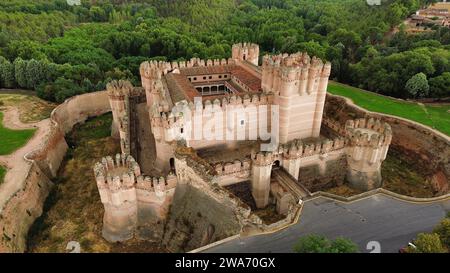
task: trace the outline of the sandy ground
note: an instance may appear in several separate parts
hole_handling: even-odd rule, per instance
[[[19,118],[19,112],[17,108],[9,107],[2,111],[4,115],[3,124],[6,128],[15,129],[23,129],[38,128],[34,135],[25,145],[9,155],[0,156],[0,165],[5,166],[8,170],[5,176],[4,181],[0,186],[0,209],[6,200],[15,192],[20,189],[23,185],[19,184],[25,181],[24,179],[28,172],[30,165],[24,158],[25,155],[37,149],[42,144],[46,134],[49,132],[51,124],[50,118],[34,123],[22,123]]]

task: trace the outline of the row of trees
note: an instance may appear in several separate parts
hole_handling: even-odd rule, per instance
[[[341,237],[331,240],[322,235],[311,234],[300,238],[294,247],[294,252],[299,253],[359,253],[359,248],[355,243],[348,239]]]
[[[229,0],[211,1],[207,0],[171,1],[150,0],[132,1],[83,1],[81,6],[69,6],[60,0],[44,0],[29,4],[24,0],[15,0],[17,5],[0,4],[0,12],[7,13],[6,28],[0,27],[0,54],[12,63],[19,57],[25,60],[34,60],[61,65],[68,64],[73,67],[82,67],[81,72],[91,67],[97,69],[97,75],[83,78],[74,74],[63,77],[83,90],[82,83],[85,79],[96,83],[108,77],[127,77],[139,84],[138,68],[140,63],[151,58],[162,60],[189,59],[193,57],[208,58],[227,58],[231,53],[231,45],[236,42],[251,41],[260,44],[262,53],[269,53],[306,51],[311,54],[332,62],[332,77],[336,80],[384,94],[403,98],[428,96],[439,97],[449,96],[450,30],[439,28],[427,34],[410,36],[401,31],[391,39],[386,39],[385,35],[392,27],[426,2],[422,0],[387,0],[380,6],[370,6],[359,0],[319,0],[315,1],[305,0],[288,1],[270,0]],[[54,20],[57,31],[45,26],[31,29],[21,17],[40,19],[44,22],[52,20],[56,13],[62,14],[60,21]],[[31,84],[25,85],[17,84],[18,87],[33,88]],[[40,28],[53,31],[41,33]],[[60,76],[47,83],[52,85]],[[90,23],[78,25],[81,21]],[[57,96],[45,96],[53,99]]]
[[[62,65],[34,59],[28,60],[24,60],[19,57],[12,62],[0,56],[0,88],[14,88],[33,89],[38,91],[38,95],[43,98],[52,101],[62,102],[67,98],[81,93],[104,89],[107,82],[113,79],[131,78],[131,72],[124,72],[119,69],[115,69],[104,74],[100,73],[98,68],[95,64],[83,65],[74,65],[66,64]]]

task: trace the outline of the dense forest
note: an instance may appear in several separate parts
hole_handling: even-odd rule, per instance
[[[422,34],[409,35],[403,30],[402,21],[421,7],[435,1],[415,0],[382,0],[381,6],[370,6],[363,0],[147,0],[103,0],[81,1],[81,5],[68,5],[75,1],[59,0],[1,0],[0,5],[0,87],[11,88],[36,89],[40,98],[60,102],[73,95],[104,89],[107,82],[113,79],[130,79],[134,84],[139,85],[138,67],[140,63],[148,59],[171,60],[189,59],[193,57],[208,58],[222,58],[230,56],[232,43],[247,41],[258,43],[261,47],[262,54],[269,53],[306,51],[332,63],[332,79],[383,94],[401,98],[450,97],[450,28],[434,27]]]

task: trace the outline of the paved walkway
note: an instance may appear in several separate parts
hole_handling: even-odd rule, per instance
[[[302,215],[297,223],[283,230],[270,234],[257,235],[245,238],[238,238],[206,250],[203,252],[219,253],[223,252],[242,253],[254,252],[259,253],[281,253],[292,252],[292,248],[299,237],[312,233],[321,234],[331,238],[343,236],[357,243],[361,252],[370,252],[366,249],[368,241],[378,241],[381,245],[381,252],[397,252],[420,232],[430,232],[433,228],[445,215],[450,209],[450,200],[435,203],[419,204],[402,201],[383,195],[379,194],[350,203],[344,203],[321,197],[305,202]]]

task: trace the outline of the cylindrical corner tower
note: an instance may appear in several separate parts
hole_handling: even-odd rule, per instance
[[[269,202],[270,186],[271,173],[272,169],[273,161],[273,157],[272,153],[266,153],[260,152],[252,156],[252,173],[251,180],[252,190],[252,194],[256,204],[257,208],[263,208],[267,206]]]
[[[392,133],[390,125],[379,120],[375,121],[372,117],[368,120],[363,118],[355,120],[349,120],[346,125],[347,157],[348,168],[346,177],[351,187],[365,191],[381,187],[382,183],[381,168],[381,163],[385,160],[392,138]]]
[[[113,242],[124,241],[133,238],[137,224],[137,200],[135,184],[136,178],[141,175],[139,166],[131,156],[117,154],[115,160],[110,156],[103,158],[102,162],[97,163],[94,168],[95,176],[101,199],[105,210],[103,222],[102,236],[108,241]]]

